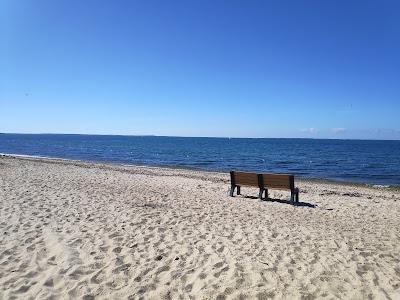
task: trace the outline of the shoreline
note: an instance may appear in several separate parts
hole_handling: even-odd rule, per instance
[[[121,162],[103,161],[88,160],[70,159],[54,157],[34,155],[17,154],[9,153],[0,153],[0,157],[4,157],[20,159],[37,160],[45,162],[52,162],[50,161],[59,162],[64,162],[88,164],[111,166],[118,167],[118,166],[127,167],[135,167],[155,169],[178,170],[185,170],[190,171],[210,173],[221,174],[229,174],[229,171],[211,170],[193,167],[163,165],[130,164],[124,163]],[[372,188],[385,189],[396,190],[394,191],[400,190],[400,183],[397,185],[390,185],[376,184],[357,182],[343,180],[322,178],[303,177],[295,174],[295,181],[311,182],[318,183],[335,184],[347,186],[363,187]]]

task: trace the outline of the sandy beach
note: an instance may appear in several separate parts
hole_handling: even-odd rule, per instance
[[[295,207],[288,204],[289,193],[284,191],[270,191],[270,196],[277,201],[258,201],[256,189],[242,188],[242,196],[228,197],[229,174],[176,169],[124,166],[32,158],[2,157],[0,159],[0,299],[66,299],[70,298],[91,299],[270,299],[400,299],[400,191],[393,188],[378,187],[318,181],[296,180],[296,184],[300,189],[301,206]]]

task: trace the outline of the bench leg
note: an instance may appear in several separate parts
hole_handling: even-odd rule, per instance
[[[293,206],[294,204],[294,195],[295,197],[294,191],[291,191],[291,195],[290,202]]]
[[[264,190],[261,188],[259,190],[259,199],[261,200],[264,198],[262,198]]]
[[[268,189],[265,189],[265,200],[268,200],[269,195],[268,194]]]
[[[235,185],[231,185],[230,193],[230,197],[233,197],[234,191],[236,186]]]
[[[299,191],[297,188],[295,192],[296,192],[296,202],[298,205],[299,201]]]
[[[240,195],[241,193],[240,186],[237,186],[237,195]]]

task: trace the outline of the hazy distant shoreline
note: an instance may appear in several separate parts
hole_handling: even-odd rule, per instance
[[[7,132],[0,132],[0,134],[9,135],[32,135],[30,136],[39,135],[37,136],[44,135],[77,136],[88,136],[111,137],[148,137],[171,138],[180,138],[217,139],[265,139],[288,140],[292,139],[305,140],[327,140],[350,141],[400,141],[400,139],[379,139],[357,138],[345,138],[313,137],[270,137],[256,136],[252,137],[248,136],[244,137],[238,136],[200,136],[178,135],[166,135],[144,134],[103,134],[95,133],[97,134],[87,133],[53,133],[49,132],[45,133],[29,133]]]

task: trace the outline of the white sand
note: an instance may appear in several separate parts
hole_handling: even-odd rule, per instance
[[[400,299],[400,191],[391,189],[321,182],[296,181],[301,190],[300,201],[315,205],[296,207],[280,202],[263,202],[246,196],[257,196],[257,189],[242,188],[243,196],[231,198],[227,195],[229,175],[185,170],[121,166],[27,158],[0,157],[0,299],[22,298],[85,298],[208,299],[242,299],[246,298],[309,299],[319,298],[332,299]],[[273,198],[288,199],[288,193],[283,191],[269,192]]]

